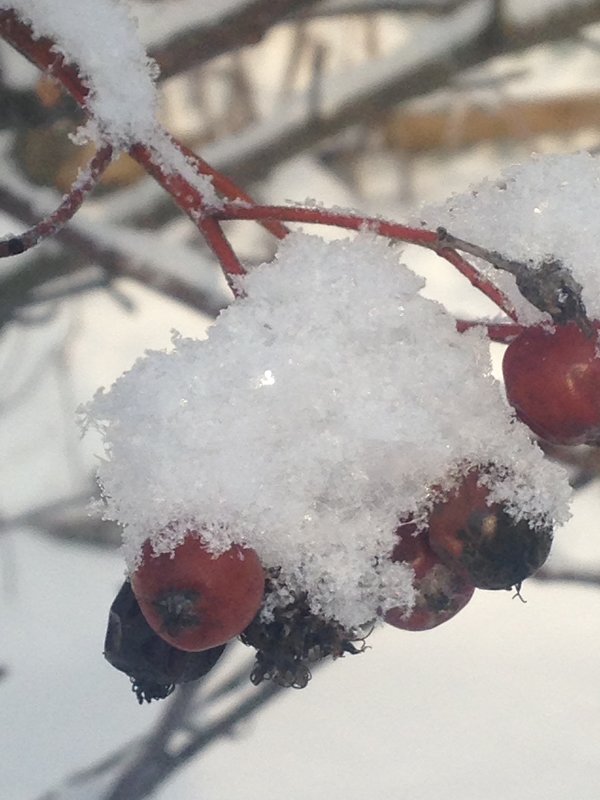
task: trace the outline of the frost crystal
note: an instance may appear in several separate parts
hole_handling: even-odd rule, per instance
[[[293,233],[282,244],[275,261],[255,269],[242,280],[246,297],[236,301],[218,317],[205,342],[174,337],[172,352],[148,352],[106,392],[100,389],[86,413],[104,433],[106,456],[98,472],[106,500],[106,515],[124,525],[124,552],[130,569],[135,567],[143,541],[150,536],[158,549],[171,550],[189,526],[200,530],[215,552],[235,542],[253,546],[266,567],[279,568],[285,585],[280,602],[288,601],[287,591],[307,591],[312,611],[352,628],[373,619],[381,608],[412,605],[411,571],[389,560],[399,519],[412,515],[425,520],[433,486],[451,487],[467,465],[495,465],[498,477],[492,499],[506,502],[512,514],[540,523],[565,519],[568,489],[562,469],[549,463],[508,410],[499,384],[491,377],[487,342],[480,332],[457,333],[453,319],[436,303],[420,296],[421,280],[398,262],[395,251],[384,242],[367,235],[327,243],[316,237]]]

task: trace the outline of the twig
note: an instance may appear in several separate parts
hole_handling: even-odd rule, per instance
[[[210,22],[191,30],[187,29],[172,37],[164,44],[150,49],[149,53],[158,63],[161,71],[160,76],[162,80],[206,62],[224,53],[239,49],[244,46],[257,44],[270,29],[280,21],[293,15],[298,15],[311,6],[317,4],[319,0],[249,0],[228,14],[218,15]]]
[[[215,216],[207,214],[207,204],[201,192],[179,173],[169,171],[157,161],[150,149],[140,143],[131,147],[129,152],[164,189],[168,192],[177,204],[192,221],[204,237],[207,243],[218,259],[227,277],[245,275],[245,270],[224,234],[218,221]],[[237,294],[236,284],[230,284],[233,292]],[[173,140],[174,146],[178,145]]]
[[[356,231],[366,231],[430,249],[455,266],[471,283],[491,300],[513,320],[517,321],[517,313],[512,303],[506,295],[453,249],[444,245],[437,232],[412,227],[389,221],[316,207],[256,205],[248,207],[225,203],[221,209],[211,209],[211,213],[215,218],[225,220],[258,220],[270,219],[309,224],[328,225]]]
[[[56,209],[46,217],[21,234],[0,239],[0,258],[22,254],[42,241],[55,235],[74,215],[78,211],[87,195],[97,184],[102,174],[112,161],[112,147],[106,146],[97,151],[87,168],[81,173],[80,177]]]
[[[600,570],[596,572],[586,571],[574,569],[569,569],[555,570],[545,569],[537,572],[534,576],[537,580],[545,582],[555,582],[576,583],[594,586],[600,586]]]

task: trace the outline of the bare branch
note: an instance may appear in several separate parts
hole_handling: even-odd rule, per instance
[[[33,527],[55,538],[74,541],[100,547],[114,549],[119,545],[121,538],[121,529],[114,523],[105,521],[95,516],[90,516],[89,509],[90,500],[97,494],[97,488],[94,482],[90,480],[89,487],[70,497],[63,498],[14,516],[0,518],[0,535],[8,530],[24,527]]]
[[[467,13],[461,8],[446,20],[433,19],[421,35],[428,36],[425,47],[420,40],[411,51],[407,46],[395,53],[370,61],[366,80],[364,65],[359,65],[345,75],[342,82],[337,74],[323,76],[320,88],[320,114],[309,117],[309,92],[303,97],[295,96],[274,108],[271,115],[241,131],[203,148],[202,155],[214,168],[244,184],[263,179],[281,162],[352,125],[376,120],[392,106],[447,86],[467,69],[483,64],[500,55],[521,52],[542,43],[562,40],[578,34],[584,27],[600,20],[600,0],[591,0],[587,4],[558,8],[532,23],[518,24],[501,16],[498,3],[491,4],[488,18],[474,24],[469,16],[464,17],[461,35],[456,34],[456,14]],[[146,183],[148,203],[142,216],[134,211],[129,218],[152,224],[168,219],[171,214],[165,194]],[[454,39],[443,33],[446,29],[454,31]],[[122,219],[122,204],[119,200],[116,205]]]
[[[78,211],[87,195],[96,185],[102,174],[111,162],[112,156],[112,149],[109,145],[97,151],[89,165],[81,174],[80,178],[76,181],[71,190],[62,200],[58,207],[50,214],[28,230],[21,234],[0,239],[0,258],[21,254],[46,239],[55,235],[74,215]]]
[[[212,722],[200,727],[193,723],[192,715],[203,709],[210,700],[198,697],[199,703],[195,702],[201,682],[181,685],[169,701],[164,713],[149,736],[137,739],[123,745],[93,766],[75,774],[63,783],[67,793],[74,790],[84,791],[88,785],[102,777],[102,784],[110,786],[101,796],[103,800],[142,800],[147,797],[169,778],[173,773],[221,737],[230,734],[237,724],[261,710],[283,690],[274,684],[264,684],[259,688],[253,688],[229,710]],[[234,679],[210,695],[211,699],[219,698],[233,690],[239,690],[241,672],[249,673],[251,667],[247,665],[236,673]],[[61,789],[44,794],[40,800],[61,800]],[[175,738],[179,732],[185,734],[185,744],[176,750],[172,750]],[[110,772],[120,772],[114,781],[110,782]]]
[[[193,682],[179,687],[151,735],[146,739],[124,771],[102,800],[140,800],[146,797],[171,774],[174,768],[174,759],[169,750],[169,744],[175,732],[184,728],[193,698],[200,684]]]
[[[229,14],[217,17],[208,24],[180,33],[158,47],[150,48],[150,54],[160,66],[162,80],[206,62],[224,53],[239,49],[244,46],[258,43],[269,30],[280,21],[315,4],[319,0],[251,0]]]
[[[305,16],[309,18],[324,17],[334,17],[348,15],[364,15],[385,12],[395,12],[400,14],[411,13],[419,13],[435,16],[440,16],[450,13],[471,0],[324,0],[326,1],[306,12]]]
[[[431,38],[424,47],[416,45],[413,53],[405,46],[402,51],[371,62],[368,70],[371,80],[365,80],[364,66],[355,67],[355,72],[346,74],[341,87],[338,75],[326,76],[321,85],[321,114],[312,117],[308,115],[308,99],[304,100],[305,114],[300,113],[301,101],[296,98],[288,108],[283,106],[276,109],[277,123],[271,117],[236,134],[235,149],[228,139],[204,148],[203,155],[212,165],[243,182],[261,179],[280,162],[353,124],[375,119],[390,106],[434,91],[447,84],[464,70],[486,62],[499,55],[521,52],[541,43],[562,40],[579,32],[581,28],[600,20],[600,0],[594,0],[584,5],[562,7],[535,22],[519,24],[499,17],[495,5],[490,10],[490,16],[480,24],[471,22],[469,17],[463,18],[462,33],[444,36],[444,30],[457,31],[456,25],[450,27],[449,22],[458,23],[457,14],[466,14],[466,9],[460,9],[446,20],[431,20]]]
[[[537,572],[534,577],[537,580],[545,582],[554,582],[577,583],[585,585],[596,586],[600,587],[600,570],[595,572],[575,569],[560,569],[554,570],[548,569],[544,569]]]

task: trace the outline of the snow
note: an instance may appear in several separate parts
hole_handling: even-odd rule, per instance
[[[66,57],[67,62],[78,66],[84,82],[90,89],[88,108],[95,122],[85,130],[94,138],[108,139],[117,145],[138,140],[144,142],[156,127],[156,94],[154,82],[156,71],[139,41],[126,5],[118,0],[83,0],[55,2],[51,0],[1,0],[0,8],[13,8],[19,16],[30,24],[36,36],[47,36],[56,42],[56,49]]]
[[[590,317],[600,317],[600,273],[597,267],[597,242],[600,235],[600,159],[582,151],[581,153],[535,157],[506,169],[498,176],[488,178],[473,186],[466,192],[454,195],[442,204],[422,209],[418,217],[427,228],[445,227],[454,235],[500,253],[507,258],[538,266],[546,259],[559,259],[583,287],[582,298]],[[501,286],[519,308],[523,323],[534,323],[542,318],[541,313],[524,302],[512,277],[482,264],[482,270],[490,275],[491,280]]]
[[[55,42],[55,49],[65,57],[66,63],[76,65],[84,84],[89,90],[85,108],[90,117],[73,138],[80,144],[92,139],[97,145],[110,144],[117,150],[126,149],[137,143],[145,144],[152,152],[157,163],[167,171],[179,173],[199,190],[209,204],[219,204],[210,177],[199,175],[161,126],[157,116],[158,102],[155,83],[158,68],[149,58],[139,40],[135,26],[128,13],[128,6],[119,0],[63,0],[58,4],[50,0],[0,0],[0,9],[14,9],[19,16],[30,25],[36,37],[47,36]]]
[[[389,245],[368,235],[328,243],[299,232],[285,239],[274,262],[253,270],[242,282],[245,297],[223,311],[203,341],[175,337],[173,351],[147,353],[106,392],[101,390],[87,409],[87,424],[94,423],[104,435],[105,455],[98,472],[106,504],[104,514],[125,526],[125,556],[130,569],[137,567],[143,542],[150,536],[157,551],[171,551],[189,529],[198,530],[216,553],[236,542],[255,548],[265,567],[282,568],[282,583],[294,591],[307,590],[314,611],[352,628],[370,621],[381,607],[411,605],[410,576],[386,557],[393,549],[398,521],[409,516],[425,520],[436,487],[451,488],[468,468],[494,464],[491,497],[503,503],[516,520],[525,517],[533,522],[564,521],[570,492],[562,470],[546,462],[524,427],[514,421],[490,372],[488,345],[482,333],[457,334],[454,321],[441,306],[418,295],[423,282],[399,264]]]
[[[275,798],[399,796],[425,800],[442,796],[482,800],[597,799],[598,790],[597,750],[600,739],[597,681],[598,594],[589,588],[529,584],[526,607],[503,593],[479,593],[471,605],[448,625],[421,635],[382,628],[369,640],[372,650],[357,658],[346,658],[318,672],[307,691],[283,694],[260,717],[219,741],[157,791],[157,798]],[[138,709],[125,677],[110,669],[100,656],[107,610],[123,571],[119,556],[50,542],[32,531],[20,529],[0,537],[0,555],[6,599],[2,605],[3,651],[0,658],[10,671],[0,685],[4,700],[2,787],[9,798],[33,798],[58,785],[60,798],[99,797],[105,776],[90,777],[89,783],[66,788],[62,778],[145,731],[162,709],[158,704]],[[117,322],[118,310],[98,291],[70,306],[79,328],[61,364],[70,363],[79,397],[88,396],[99,382],[110,382],[145,346],[162,347],[166,329],[174,325],[197,337],[203,326],[196,316],[182,322],[183,308],[136,290],[137,312]],[[27,506],[42,493],[54,498],[72,480],[61,445],[61,406],[36,373],[36,395],[28,396],[4,427],[5,454],[2,487],[2,515],[16,503]],[[597,484],[592,485],[576,515],[577,527],[570,523],[557,531],[553,560],[578,550],[582,562],[598,564],[598,537],[593,535],[597,513]],[[20,367],[27,372],[26,344],[43,356],[50,336],[47,328],[12,330]],[[261,364],[253,374],[263,395],[282,384],[272,364]],[[425,317],[435,318],[436,346],[441,343],[437,365],[449,356],[442,315],[428,307]],[[530,446],[522,474],[537,480],[540,458]],[[438,163],[427,171],[430,184],[448,186]],[[307,169],[298,196],[316,192]],[[486,400],[478,383],[469,402]],[[6,385],[15,385],[15,372],[5,367]],[[200,727],[206,719],[204,707],[193,722]],[[476,335],[467,340],[474,354],[479,348]],[[493,171],[477,155],[477,169]],[[451,389],[464,387],[454,377]],[[239,647],[240,663],[248,653]]]

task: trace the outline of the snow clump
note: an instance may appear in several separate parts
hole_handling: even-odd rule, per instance
[[[312,611],[350,628],[364,624],[389,607],[413,604],[412,571],[389,561],[399,520],[412,516],[425,525],[434,486],[450,489],[470,466],[493,465],[496,477],[491,500],[505,502],[511,515],[540,525],[566,519],[569,490],[563,469],[547,461],[505,404],[500,384],[491,376],[488,344],[484,333],[474,330],[461,334],[442,306],[419,295],[423,281],[398,262],[397,251],[382,240],[363,233],[353,240],[326,241],[296,232],[281,244],[276,259],[253,270],[240,281],[245,295],[220,314],[204,341],[174,336],[171,352],[148,352],[107,391],[101,388],[86,410],[88,420],[104,433],[105,456],[98,473],[105,500],[105,515],[124,526],[124,553],[130,571],[138,565],[143,542],[150,537],[157,551],[171,551],[189,529],[200,530],[211,549],[218,553],[234,542],[254,547],[266,568],[280,568],[283,584],[281,603],[289,602],[289,592],[307,591]]]
[[[75,136],[76,142],[94,141],[99,147],[109,143],[116,151],[125,150],[138,142],[153,150],[155,161],[167,171],[181,175],[200,191],[207,203],[219,206],[219,200],[209,177],[198,174],[185,156],[175,145],[158,120],[158,97],[155,83],[159,72],[157,64],[149,58],[139,40],[136,25],[130,16],[128,4],[120,0],[6,0],[0,0],[0,10],[14,10],[20,19],[30,26],[35,37],[47,37],[55,43],[53,49],[63,56],[66,63],[74,66],[89,92],[85,102],[88,119]]]
[[[441,205],[427,207],[420,212],[420,222],[427,228],[445,227],[453,235],[499,253],[504,257],[537,267],[545,260],[560,260],[583,287],[582,298],[590,317],[600,318],[600,274],[597,243],[600,236],[600,158],[581,151],[575,154],[535,156],[523,164],[510,166],[496,179],[486,179],[466,192],[451,197]],[[533,324],[549,317],[531,306],[520,294],[513,277],[478,260],[478,268],[507,293],[520,313],[520,322]]]

